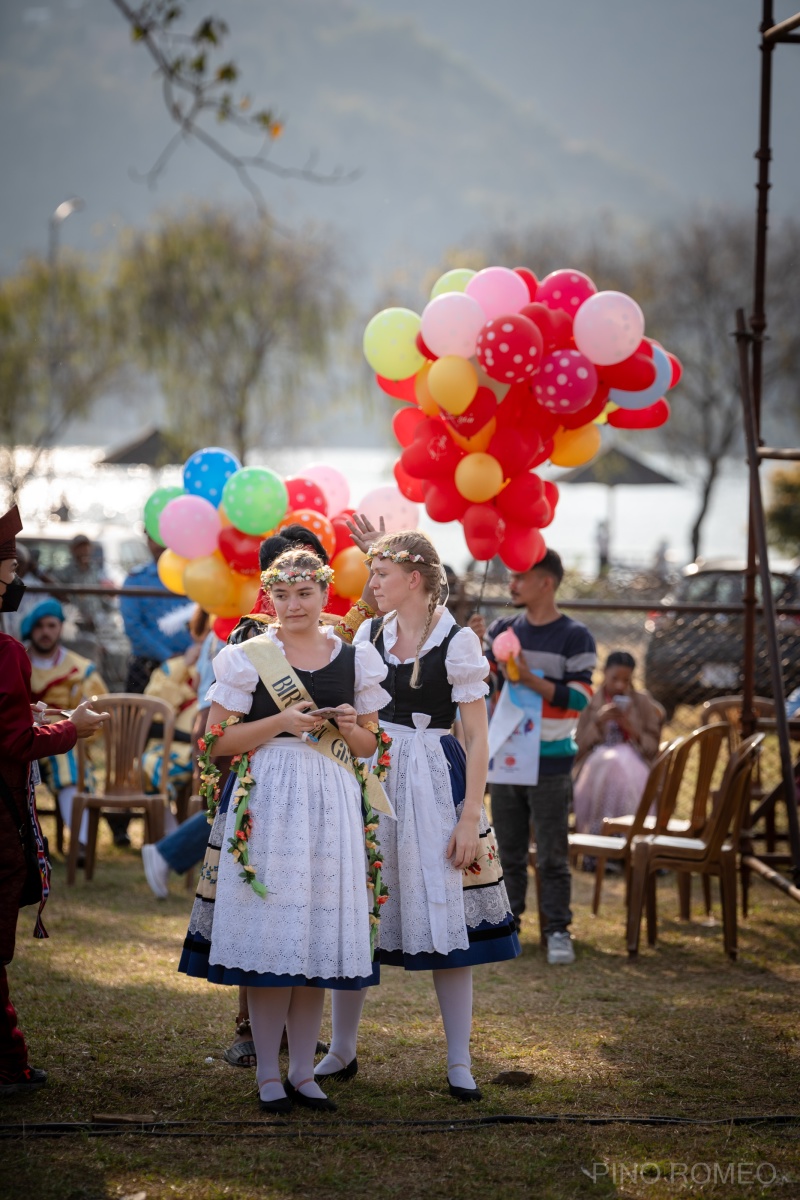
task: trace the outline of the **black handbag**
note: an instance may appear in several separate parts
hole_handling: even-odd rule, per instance
[[[0,776],[0,794],[11,816],[22,845],[26,872],[22,895],[19,902],[20,907],[39,904],[43,897],[43,883],[36,841],[30,818],[27,812],[22,816],[14,801],[11,791],[5,781]],[[45,856],[49,865],[49,846],[46,836],[42,834]]]

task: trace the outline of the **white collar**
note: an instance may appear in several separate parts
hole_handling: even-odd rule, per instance
[[[334,627],[330,625],[319,625],[320,630],[328,640],[333,642],[330,659],[331,663],[337,657],[341,649],[342,643],[341,639],[336,635]],[[285,650],[283,642],[278,635],[281,626],[276,622],[265,627],[264,631],[273,643],[277,645],[285,656]]]
[[[420,650],[420,657],[443,642],[456,623],[452,614],[445,606],[439,605],[436,610],[439,619]],[[401,665],[399,659],[390,653],[397,640],[397,615],[393,614],[383,627],[383,637],[385,654],[392,659],[395,665]],[[414,656],[404,661],[409,664],[414,661]]]

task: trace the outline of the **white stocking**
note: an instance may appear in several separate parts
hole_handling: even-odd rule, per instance
[[[333,1074],[349,1064],[356,1057],[358,1030],[366,995],[366,989],[354,990],[335,990],[331,991],[332,1025],[332,1038],[330,1051],[316,1067],[316,1073],[320,1075]]]
[[[286,1023],[289,1051],[289,1064],[288,1077],[293,1086],[308,1097],[325,1098],[325,1094],[314,1081],[314,1057],[321,1024],[324,1000],[324,989],[315,987],[293,987]]]
[[[279,1048],[294,988],[286,987],[247,987],[247,997],[253,1041],[256,1048],[258,1085],[260,1098],[267,1101],[285,1097],[285,1091],[280,1077],[279,1060]]]
[[[73,799],[77,790],[76,785],[69,785],[60,789],[58,793],[58,802],[62,820],[72,834],[72,819]],[[77,834],[79,843],[86,846],[88,835],[88,810],[84,810],[80,828]]]
[[[455,1086],[472,1089],[476,1086],[470,1070],[471,1061],[469,1048],[472,1017],[472,967],[433,970],[432,975],[442,1016],[447,1043],[448,1080]]]

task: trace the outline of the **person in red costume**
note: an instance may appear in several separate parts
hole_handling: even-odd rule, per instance
[[[37,1090],[47,1082],[46,1072],[29,1065],[27,1047],[9,995],[6,967],[13,957],[17,920],[27,873],[23,838],[33,837],[37,849],[42,880],[42,895],[34,933],[35,937],[47,937],[41,921],[41,912],[49,890],[49,870],[35,808],[33,764],[40,758],[69,751],[80,737],[90,736],[109,715],[92,713],[88,700],[75,709],[70,718],[45,726],[35,722],[30,697],[31,664],[23,645],[13,637],[0,632],[0,1097]],[[15,538],[23,527],[16,505],[0,518],[0,611],[15,611],[26,588],[15,572],[17,566]]]

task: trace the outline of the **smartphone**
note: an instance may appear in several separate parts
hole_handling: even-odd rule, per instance
[[[336,708],[329,707],[306,711],[306,715],[314,718],[318,718],[322,720],[333,718],[339,715]]]

